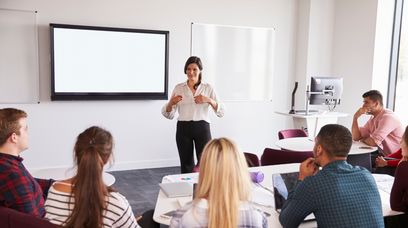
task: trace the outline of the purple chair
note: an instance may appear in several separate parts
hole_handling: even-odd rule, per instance
[[[244,155],[246,159],[248,166],[249,167],[255,167],[260,166],[260,164],[258,156],[255,154],[247,152],[244,152]]]
[[[276,149],[269,148],[265,148],[263,153],[261,157],[261,166],[270,165],[284,164],[291,163],[298,163],[302,162],[308,158],[313,157],[313,153],[310,151],[292,151]]]
[[[300,129],[288,129],[286,130],[282,130],[278,132],[278,136],[279,140],[287,138],[300,137],[308,137],[307,133],[304,130]]]

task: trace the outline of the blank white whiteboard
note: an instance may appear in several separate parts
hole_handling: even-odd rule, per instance
[[[219,25],[192,23],[191,30],[191,55],[200,57],[203,64],[203,81],[210,83],[214,87],[218,97],[224,101],[270,101],[272,98],[272,92],[274,65],[274,54],[275,32],[274,28],[263,28],[243,27]]]
[[[35,103],[39,102],[39,77],[38,54],[38,38],[36,18],[36,12],[32,11],[13,10],[5,9],[0,9],[0,103]]]

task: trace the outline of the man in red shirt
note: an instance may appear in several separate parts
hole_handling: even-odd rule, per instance
[[[53,180],[48,180],[34,179],[22,163],[23,159],[20,157],[20,153],[28,148],[28,137],[27,114],[21,110],[10,108],[6,108],[4,109],[0,109],[0,206],[11,208],[21,212],[33,215],[37,217],[44,217],[45,213],[44,204],[45,197]]]

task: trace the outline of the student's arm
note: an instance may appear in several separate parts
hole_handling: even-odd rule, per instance
[[[294,190],[289,193],[288,198],[283,207],[279,217],[279,220],[283,227],[298,227],[301,222],[303,221],[306,216],[313,212],[314,203],[312,199],[314,198],[312,192],[313,186],[310,186],[307,182],[311,180],[306,178],[304,181],[299,181],[294,188]]]
[[[352,136],[353,140],[357,141],[361,139],[363,136],[358,125],[358,119],[359,117],[367,112],[367,109],[363,107],[360,107],[356,112],[353,117],[352,128]]]
[[[370,133],[370,137],[366,139],[367,141],[368,142],[363,141],[369,145],[373,145],[368,143],[370,143],[374,142],[375,145],[381,145],[384,139],[392,132],[397,128],[401,126],[399,122],[393,115],[385,114],[386,115],[382,116],[378,123],[378,127],[374,130],[376,131]]]
[[[370,137],[366,138],[361,140],[361,141],[370,146],[375,146],[376,148],[377,145],[375,141]]]

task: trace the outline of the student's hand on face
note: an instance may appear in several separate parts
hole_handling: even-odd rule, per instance
[[[315,162],[314,158],[308,158],[300,164],[299,176],[299,180],[303,180],[306,177],[315,175],[318,171],[318,167],[315,163]]]
[[[175,95],[171,98],[170,102],[172,105],[176,105],[178,103],[182,100],[182,96],[180,95]]]
[[[354,115],[356,118],[360,117],[360,116],[369,112],[369,109],[365,107],[360,107],[356,112]]]
[[[379,156],[378,158],[377,156],[375,163],[376,161],[376,166],[379,167],[383,167],[387,166],[387,162],[384,158],[383,156]]]
[[[200,94],[200,95],[194,97],[195,103],[198,104],[208,103],[209,102],[209,98]]]

